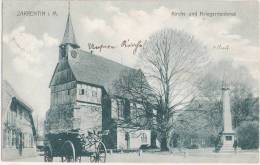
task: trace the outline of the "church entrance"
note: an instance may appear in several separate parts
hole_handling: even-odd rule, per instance
[[[125,137],[127,149],[130,149],[130,136],[128,132],[126,132]]]

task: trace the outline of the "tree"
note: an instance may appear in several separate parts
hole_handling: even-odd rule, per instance
[[[193,101],[198,103],[202,107],[198,108],[194,107],[194,112],[189,113],[195,114],[200,110],[201,114],[208,120],[201,126],[206,127],[205,130],[211,130],[210,134],[217,138],[218,134],[223,130],[222,107],[222,97],[221,89],[224,78],[228,82],[231,92],[230,91],[231,105],[231,110],[234,130],[239,130],[244,133],[245,134],[252,134],[253,132],[249,130],[246,130],[245,123],[247,122],[258,122],[259,106],[257,94],[257,82],[251,76],[248,70],[244,67],[240,65],[237,65],[231,60],[224,59],[212,64],[206,69],[207,73],[203,77],[201,83],[197,84],[200,95]],[[244,139],[242,133],[237,133],[239,139]],[[184,118],[186,117],[190,123],[194,121],[192,119],[187,117],[184,113]],[[241,131],[240,127],[241,123],[244,123],[243,130]],[[192,128],[194,129],[194,124],[189,124],[193,126]],[[206,131],[201,133],[206,134]],[[251,137],[255,136],[249,135]]]
[[[190,147],[191,143],[191,141],[204,146],[210,146],[214,145],[215,137],[219,132],[219,131],[222,127],[221,122],[218,115],[223,115],[218,113],[212,110],[218,107],[210,107],[206,104],[201,101],[194,100],[183,112],[179,114],[175,123],[174,124],[174,133],[178,134],[180,137],[180,139],[184,140],[184,144],[186,147]],[[210,110],[209,112],[209,108],[211,108]]]
[[[240,146],[243,149],[255,149],[259,147],[259,123],[256,121],[245,121],[247,122],[242,122],[240,126],[237,130],[239,148]]]
[[[132,108],[132,112],[130,114],[131,116],[125,120],[119,121],[119,125],[127,127],[131,126],[132,128],[139,129],[148,128],[152,128],[154,123],[153,120],[155,116],[153,109],[154,108],[152,102],[154,102],[156,98],[155,93],[154,95],[153,90],[147,81],[142,71],[140,70],[125,70],[120,75],[118,80],[114,81],[113,85],[115,88],[115,94],[120,97],[129,99],[131,103],[135,103],[134,104],[131,108]]]
[[[181,110],[193,100],[196,95],[196,90],[193,85],[194,83],[198,83],[199,80],[197,76],[203,67],[207,62],[207,52],[204,46],[192,36],[184,32],[170,29],[164,29],[151,35],[148,40],[144,45],[142,50],[139,55],[141,60],[142,71],[144,71],[143,81],[137,81],[136,79],[138,76],[127,74],[116,83],[119,91],[135,97],[142,105],[141,112],[143,112],[141,116],[149,115],[147,120],[156,132],[161,143],[161,150],[163,151],[168,150],[168,143],[172,128],[173,130],[174,115],[177,111]],[[153,121],[154,117],[156,117],[156,122]],[[145,83],[146,81],[150,83]]]

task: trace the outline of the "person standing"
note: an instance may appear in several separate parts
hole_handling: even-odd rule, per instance
[[[234,142],[233,146],[235,153],[237,153],[237,149],[238,145],[237,139],[235,139]]]

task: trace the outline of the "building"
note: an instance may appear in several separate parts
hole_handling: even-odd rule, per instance
[[[1,145],[2,149],[2,159],[7,160],[16,159],[22,157],[27,157],[31,156],[36,155],[36,151],[35,140],[36,133],[32,116],[32,108],[18,97],[14,90],[7,81],[3,81],[2,84],[2,126],[1,135],[2,135],[1,139],[2,139]]]
[[[87,132],[89,130],[109,130],[109,134],[102,140],[106,143],[107,148],[116,149],[132,149],[139,148],[142,144],[150,145],[150,130],[141,130],[135,131],[131,128],[123,128],[119,126],[117,121],[127,119],[131,114],[131,106],[134,104],[126,98],[118,97],[113,94],[114,92],[113,82],[118,79],[121,73],[125,71],[129,71],[133,69],[89,52],[82,50],[78,44],[77,44],[71,20],[70,12],[67,19],[66,27],[63,39],[59,47],[59,59],[49,85],[51,92],[51,99],[50,108],[46,115],[46,133],[62,132],[73,129],[79,129],[83,132]]]

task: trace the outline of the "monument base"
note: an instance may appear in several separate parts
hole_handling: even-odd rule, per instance
[[[233,132],[228,132],[230,133],[225,132],[223,133],[222,134],[222,140],[223,144],[220,150],[220,152],[233,152],[235,151],[233,145],[234,145],[235,137],[235,133]]]

